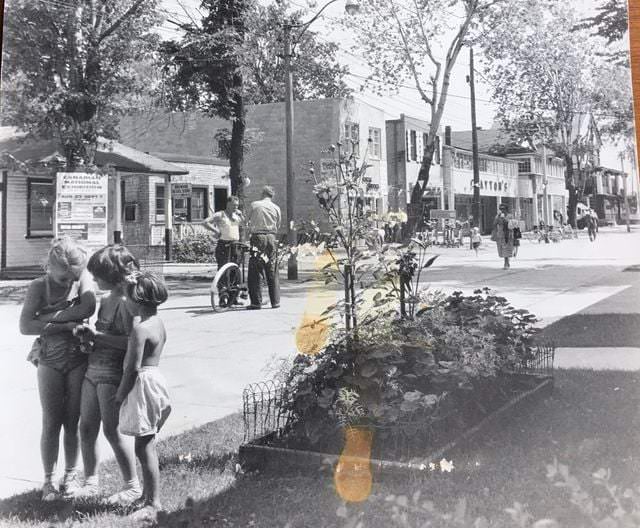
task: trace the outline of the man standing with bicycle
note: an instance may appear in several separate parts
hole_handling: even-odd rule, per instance
[[[239,199],[235,196],[230,196],[227,201],[225,210],[216,212],[203,221],[202,225],[207,229],[213,232],[218,238],[215,250],[215,257],[218,271],[227,263],[231,262],[239,264],[241,253],[239,248],[240,236],[240,226],[244,222],[244,218],[239,208]],[[219,284],[219,288],[227,288],[228,284]]]
[[[273,201],[274,193],[273,187],[265,186],[262,191],[262,199],[252,203],[249,218],[251,253],[248,271],[248,287],[251,304],[246,308],[252,310],[262,309],[261,275],[264,273],[268,287],[269,295],[272,308],[278,308],[280,304],[279,279],[278,275],[277,258],[278,242],[276,236],[281,224],[281,210]]]

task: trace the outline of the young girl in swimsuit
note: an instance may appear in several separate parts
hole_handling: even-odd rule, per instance
[[[128,299],[141,316],[140,323],[136,325],[131,334],[125,359],[124,375],[115,397],[116,401],[122,404],[120,408],[120,432],[135,437],[135,450],[142,467],[144,486],[144,493],[139,505],[141,509],[132,515],[137,519],[154,519],[161,506],[159,496],[159,468],[156,447],[156,436],[171,411],[166,382],[158,367],[160,358],[166,341],[166,334],[164,326],[157,314],[157,307],[167,300],[168,294],[164,284],[152,273],[145,272],[132,275],[127,290]]]
[[[42,499],[48,501],[56,499],[59,492],[70,492],[77,487],[76,470],[78,455],[78,421],[80,413],[81,387],[87,364],[87,357],[80,349],[80,342],[72,333],[73,328],[81,321],[93,315],[96,303],[92,279],[85,269],[87,257],[86,251],[68,236],[54,240],[48,254],[45,275],[34,280],[29,286],[20,318],[20,332],[26,335],[40,335],[42,344],[40,354],[34,361],[38,371],[38,387],[43,414],[42,419],[41,452],[44,474]],[[64,430],[63,442],[65,458],[65,473],[58,491],[53,481],[58,458],[60,429]]]
[[[99,495],[97,438],[101,423],[104,434],[112,448],[124,481],[124,488],[107,499],[110,504],[128,505],[141,497],[141,490],[136,474],[133,448],[118,431],[118,406],[115,402],[114,397],[123,375],[123,362],[127,348],[127,341],[133,327],[135,315],[127,306],[125,291],[126,277],[138,268],[138,262],[124,246],[107,246],[94,253],[89,260],[87,268],[93,275],[100,290],[110,292],[101,299],[95,328],[84,324],[75,331],[90,348],[88,364],[82,388],[82,398],[80,428],[82,453],[84,465],[85,485],[74,496],[79,498]]]

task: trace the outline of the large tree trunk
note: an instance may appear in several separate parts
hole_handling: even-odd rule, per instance
[[[232,124],[230,152],[230,171],[231,193],[239,198],[241,208],[244,204],[244,182],[243,165],[244,151],[243,146],[246,127],[246,111],[242,95],[237,94],[234,108],[234,116]]]
[[[569,193],[569,196],[567,212],[567,221],[573,228],[577,228],[576,221],[576,214],[578,199],[578,190],[575,184],[573,165],[573,160],[571,155],[567,155],[565,158],[566,167],[565,171],[565,186]]]
[[[422,210],[422,195],[427,186],[429,180],[431,167],[434,154],[435,145],[434,141],[428,141],[425,148],[418,176],[418,180],[411,194],[410,203],[408,209],[408,232],[413,234],[420,225],[422,220],[421,216]]]

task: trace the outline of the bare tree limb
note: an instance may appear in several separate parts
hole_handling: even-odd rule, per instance
[[[136,2],[128,9],[108,28],[99,36],[98,41],[101,42],[107,38],[117,30],[124,21],[135,13],[138,9],[146,0],[136,0]]]

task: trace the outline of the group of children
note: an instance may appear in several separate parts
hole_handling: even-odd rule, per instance
[[[112,448],[124,481],[123,489],[107,498],[110,504],[130,507],[137,518],[153,517],[160,507],[159,492],[159,470],[155,437],[171,411],[165,380],[157,368],[166,339],[165,329],[157,314],[157,307],[167,300],[168,294],[164,283],[153,274],[139,269],[138,262],[123,245],[106,246],[89,256],[84,248],[70,237],[55,239],[48,253],[45,275],[34,280],[29,286],[20,318],[20,329],[23,334],[38,336],[28,357],[37,367],[38,386],[43,416],[42,422],[41,453],[44,470],[43,501],[99,496],[97,437],[102,423],[104,434]],[[54,482],[61,429],[63,433],[65,473],[58,487]],[[88,323],[96,308],[95,285],[107,294],[101,297],[95,325]],[[77,468],[80,447],[84,468],[84,482],[80,485]],[[142,490],[136,473],[135,456],[140,460],[143,476]],[[135,436],[133,446],[125,437]]]

